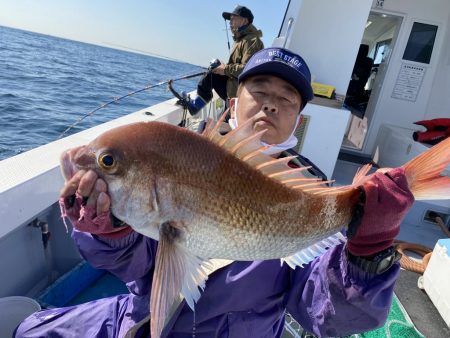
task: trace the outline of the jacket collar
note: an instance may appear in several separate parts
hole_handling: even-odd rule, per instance
[[[249,35],[251,34],[256,35],[260,38],[262,37],[262,31],[257,29],[256,28],[253,24],[248,24],[250,25],[242,26],[240,27],[237,32],[233,33],[233,39],[234,41],[238,41],[244,37],[244,36]]]

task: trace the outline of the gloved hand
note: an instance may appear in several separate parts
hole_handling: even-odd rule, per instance
[[[363,211],[360,223],[354,219],[349,226],[347,248],[351,254],[357,256],[368,257],[388,248],[393,245],[394,238],[397,236],[400,230],[400,224],[406,214],[414,201],[414,197],[409,189],[403,168],[397,168],[384,173],[380,172],[376,172],[368,181],[363,184]]]
[[[132,231],[131,227],[127,226],[118,228],[113,227],[113,219],[109,210],[110,206],[110,199],[107,193],[107,184],[101,179],[99,179],[94,171],[77,171],[65,184],[60,193],[60,204],[63,217],[68,217],[77,230],[97,235],[101,237],[112,239],[124,237]]]

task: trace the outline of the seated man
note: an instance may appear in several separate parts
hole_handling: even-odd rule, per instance
[[[398,234],[401,220],[413,202],[413,197],[408,188],[403,169],[394,169],[387,174],[377,173],[361,187],[362,204],[368,206],[351,223],[348,230],[352,237],[345,243],[334,246],[302,268],[292,269],[278,260],[254,261],[236,261],[211,273],[193,313],[184,300],[175,308],[162,333],[162,337],[208,338],[213,337],[282,337],[286,310],[308,331],[320,336],[343,336],[370,330],[382,326],[387,318],[399,269],[395,251],[392,246],[394,237]],[[61,192],[61,202],[74,226],[73,237],[84,258],[97,268],[107,269],[127,283],[131,294],[112,297],[66,308],[43,310],[25,319],[17,329],[16,337],[125,337],[148,337],[149,310],[148,306],[157,242],[133,231],[130,227],[115,228],[109,211],[110,203],[106,183],[92,171],[78,171],[66,183]],[[270,48],[255,53],[240,76],[237,98],[230,101],[231,117],[229,124],[233,128],[259,113],[263,113],[264,117],[255,121],[253,127],[256,131],[267,129],[261,141],[272,146],[269,153],[276,158],[297,143],[293,134],[298,122],[301,111],[313,96],[310,84],[310,72],[304,60],[298,55],[286,49]]]

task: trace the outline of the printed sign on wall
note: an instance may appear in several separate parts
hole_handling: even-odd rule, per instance
[[[406,63],[402,63],[401,68],[394,87],[391,97],[394,98],[409,101],[415,102],[418,94],[425,74],[426,68],[424,67]]]

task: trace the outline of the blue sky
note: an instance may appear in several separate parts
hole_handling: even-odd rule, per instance
[[[288,0],[248,0],[239,2],[227,0],[196,0],[192,1],[180,0],[130,0],[126,1],[102,0],[0,0],[0,25],[18,28],[50,35],[122,49],[129,49],[169,57],[202,66],[208,65],[211,59],[216,58],[227,61],[228,51],[224,20],[221,15],[223,11],[231,11],[237,3],[244,5],[251,9],[255,17],[254,25],[263,31],[263,40],[266,46],[270,46],[273,40],[278,34]],[[229,35],[231,45],[233,38]]]

